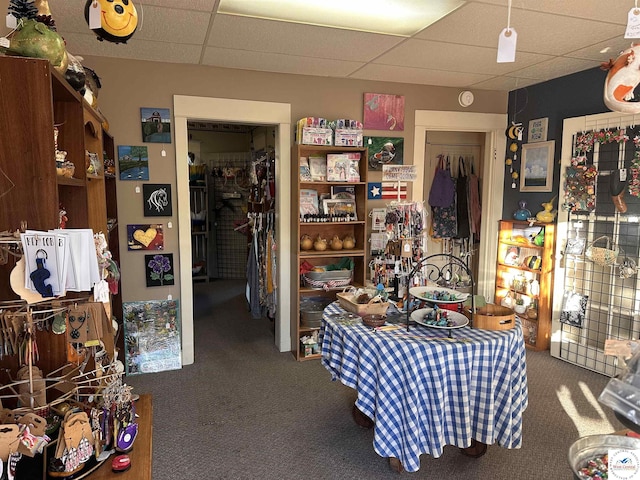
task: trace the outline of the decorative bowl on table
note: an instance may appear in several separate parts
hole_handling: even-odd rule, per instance
[[[362,317],[363,324],[369,327],[373,328],[383,326],[386,321],[386,315],[376,314],[367,314]]]
[[[640,449],[640,439],[622,435],[612,435],[592,435],[583,437],[574,442],[569,449],[568,454],[568,460],[573,471],[575,480],[580,480],[592,478],[601,478],[590,475],[589,471],[593,468],[597,468],[597,465],[602,458],[609,453],[609,449],[632,450]],[[640,470],[640,467],[637,462],[625,463],[625,468],[629,468],[635,465],[636,473]],[[609,470],[617,463],[616,459],[608,458]],[[626,478],[634,478],[634,476],[623,477]],[[625,470],[626,474],[633,473]]]

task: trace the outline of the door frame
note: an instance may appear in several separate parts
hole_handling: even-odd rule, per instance
[[[423,182],[426,157],[426,137],[428,131],[476,132],[485,133],[484,161],[482,199],[482,215],[480,252],[477,278],[475,280],[477,287],[477,294],[482,295],[489,301],[494,300],[497,244],[497,225],[502,216],[504,181],[504,162],[496,160],[503,156],[506,148],[506,139],[504,133],[508,120],[507,114],[496,114],[465,112],[417,110],[415,114],[414,149],[413,163],[416,167],[418,181],[413,186],[412,201],[423,201],[431,185]]]
[[[275,125],[276,129],[275,147],[277,188],[276,193],[276,238],[278,250],[277,288],[277,309],[275,321],[275,343],[280,352],[291,352],[289,294],[291,288],[289,275],[290,267],[290,256],[285,253],[291,250],[291,241],[288,228],[291,222],[289,205],[291,194],[291,185],[287,179],[291,178],[290,156],[291,136],[291,104],[281,103],[178,95],[173,95],[176,151],[176,178],[180,275],[180,295],[182,326],[182,364],[186,365],[194,363],[193,292],[191,273],[191,227],[190,223],[188,153],[188,135],[187,120],[239,123],[255,125]]]

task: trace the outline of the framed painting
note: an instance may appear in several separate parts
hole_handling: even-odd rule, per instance
[[[363,114],[364,120],[364,129],[376,130],[399,131],[404,131],[404,120],[405,100],[404,96],[389,94],[364,93],[364,110]]]
[[[403,165],[403,154],[404,138],[398,137],[370,137],[368,136],[364,138],[364,145],[368,147],[368,157],[367,161],[369,171],[381,171],[383,165],[390,164]]]
[[[522,145],[522,157],[520,177],[520,191],[527,192],[551,192],[552,188],[555,144],[555,140],[545,142],[531,143]]]
[[[539,142],[543,142],[547,140],[548,124],[548,117],[536,119],[529,121],[528,142],[530,143]]]
[[[146,146],[134,146],[120,145],[118,148],[118,160],[120,175],[120,180],[149,180],[148,157],[148,151]]]
[[[143,184],[143,188],[144,216],[172,216],[171,184],[169,184]]]
[[[152,255],[145,255],[146,286],[151,287],[173,285],[175,280],[173,264],[173,254],[154,254]]]
[[[171,143],[171,125],[170,110],[165,108],[144,108],[140,108],[141,116],[141,125],[143,142],[150,143]]]
[[[164,250],[163,224],[144,224],[140,225],[136,224],[129,224],[127,227],[127,246],[129,251],[144,250]]]
[[[125,346],[125,362],[127,375],[148,373],[180,369],[182,365],[181,350],[179,307],[177,300],[152,300],[146,301],[123,302],[123,307]]]

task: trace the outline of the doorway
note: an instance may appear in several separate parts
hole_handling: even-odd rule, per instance
[[[174,114],[176,149],[177,201],[180,253],[180,265],[190,265],[192,261],[191,242],[191,225],[189,200],[188,137],[188,120],[196,120],[254,125],[275,125],[275,135],[276,179],[287,179],[291,177],[290,157],[291,137],[291,108],[289,104],[228,99],[174,95]],[[275,343],[280,352],[287,352],[291,350],[290,329],[290,307],[287,297],[290,287],[291,258],[287,255],[282,253],[278,258],[277,283],[278,287],[275,326]],[[194,363],[193,320],[193,295],[192,272],[190,268],[180,268],[180,288],[182,317],[182,337],[183,365]],[[276,192],[276,236],[279,252],[289,252],[291,240],[288,232],[291,221],[290,212],[287,207],[290,197],[290,182],[281,181]]]
[[[491,114],[439,111],[416,111],[415,118],[414,145],[415,145],[413,163],[416,167],[417,178],[426,180],[414,184],[412,196],[414,201],[422,201],[430,188],[433,175],[425,177],[425,170],[429,165],[429,148],[427,141],[427,132],[472,132],[481,134],[484,138],[477,144],[481,145],[483,162],[482,173],[483,180],[482,199],[482,220],[479,251],[477,262],[477,274],[475,280],[477,293],[492,301],[494,297],[495,277],[495,258],[497,250],[497,225],[502,215],[502,205],[504,174],[503,162],[498,160],[498,155],[502,156],[506,146],[504,131],[507,121],[507,114]]]

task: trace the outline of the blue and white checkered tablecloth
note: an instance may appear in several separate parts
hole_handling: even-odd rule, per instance
[[[332,320],[329,315],[344,312],[337,303],[333,303],[324,310],[322,329],[322,363],[331,374],[333,380],[338,380],[357,391],[356,407],[374,421],[374,449],[381,457],[396,457],[407,471],[414,472],[420,468],[420,455],[426,453],[436,458],[442,455],[444,446],[469,447],[472,439],[488,444],[497,444],[506,448],[520,448],[522,443],[522,414],[528,403],[525,348],[520,321],[511,330],[491,331],[466,327],[452,331],[452,336],[469,341],[444,341],[448,331],[418,326],[388,331],[375,331],[361,324],[345,325]]]

